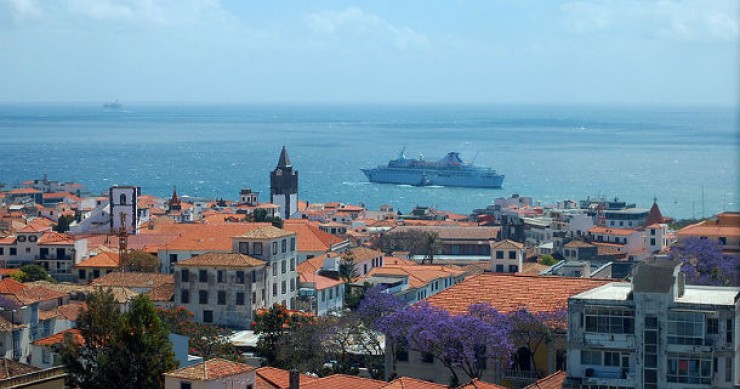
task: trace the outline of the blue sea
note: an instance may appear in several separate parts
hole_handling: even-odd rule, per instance
[[[139,185],[144,193],[168,197],[175,186],[181,195],[236,199],[241,187],[261,191],[261,201],[269,201],[269,173],[277,162],[281,146],[286,145],[294,166],[299,172],[299,197],[310,202],[340,201],[375,208],[387,202],[406,213],[418,204],[463,213],[489,205],[494,198],[514,194],[533,197],[544,205],[563,199],[582,199],[597,196],[616,197],[649,208],[655,196],[664,214],[679,218],[708,216],[725,210],[740,210],[740,127],[737,108],[677,107],[466,105],[128,105],[123,112],[105,112],[98,104],[0,104],[0,181],[10,185],[47,174],[50,179],[79,181],[92,193],[101,193],[112,185]],[[460,151],[464,159],[493,168],[506,176],[502,189],[415,187],[368,183],[359,168],[383,164],[395,157],[404,146],[408,157],[441,158],[447,151]]]

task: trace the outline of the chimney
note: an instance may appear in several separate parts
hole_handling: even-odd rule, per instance
[[[289,374],[289,389],[299,389],[300,387],[299,378],[299,374],[297,370],[295,369],[291,369]]]

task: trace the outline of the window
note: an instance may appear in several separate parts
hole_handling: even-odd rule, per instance
[[[180,389],[192,389],[192,387],[191,383],[187,382],[181,382],[180,385]]]
[[[217,294],[217,304],[220,305],[225,305],[226,303],[226,292],[224,291],[218,291]]]
[[[281,293],[284,294],[286,293],[286,282],[284,279],[281,283]]]
[[[213,321],[213,311],[209,310],[205,310],[203,313],[203,319],[204,323],[212,323]]]
[[[295,258],[291,258],[290,261],[290,271],[295,271]]]
[[[651,238],[650,241],[650,245],[653,246],[657,243],[656,242],[655,238]]]
[[[287,240],[285,239],[284,238],[281,242],[281,251],[282,253],[286,253],[287,251]]]
[[[277,276],[277,262],[273,262],[272,265],[272,272],[274,277]]]
[[[12,247],[10,248],[9,249],[9,255],[12,256],[13,256],[17,255],[17,248]]]
[[[4,248],[2,247],[0,247],[0,255],[4,255]]]
[[[199,273],[199,282],[203,283],[208,282],[207,271],[208,270],[199,270],[198,275]]]
[[[403,361],[407,362],[409,360],[408,345],[405,341],[402,340],[397,343],[396,347],[395,356],[397,361]]]
[[[257,282],[257,274],[256,270],[254,270],[251,272],[252,276],[252,281],[253,283]]]
[[[184,304],[189,304],[190,300],[189,297],[189,290],[182,290],[181,293],[181,303]]]
[[[277,241],[274,241],[272,244],[273,248],[272,253],[273,255],[277,255],[278,253],[278,245]]]
[[[509,265],[509,271],[510,273],[514,273],[518,272],[518,266],[516,265]]]
[[[256,255],[262,255],[262,243],[260,242],[255,242],[253,245],[253,254]]]
[[[282,260],[281,263],[281,273],[284,274],[285,274],[287,270],[286,261],[287,260]]]
[[[86,271],[84,270],[79,270],[78,273],[78,278],[81,280],[86,280]],[[1,252],[0,254],[1,256]]]
[[[238,247],[239,253],[247,255],[249,254],[249,243],[247,242],[239,242]]]
[[[516,251],[509,251],[508,259],[512,260],[516,259]]]
[[[421,353],[421,358],[420,358],[422,363],[426,363],[429,364],[434,363],[434,357],[432,353],[424,352]]]
[[[725,360],[725,381],[729,382],[733,381],[733,372],[734,368],[733,363],[733,358],[731,357],[726,357]]]
[[[604,366],[612,366],[616,367],[620,366],[620,353],[616,352],[604,352]]]
[[[329,295],[328,297],[330,300],[333,299],[333,289],[330,288],[329,291]]]
[[[496,265],[496,272],[504,272],[504,266],[503,264],[500,264]]]
[[[321,300],[322,302],[326,300],[326,292],[327,291],[323,290],[321,292]]]
[[[42,361],[44,364],[48,364],[50,361],[50,355],[48,350],[46,349],[42,349]]]
[[[273,296],[277,296],[277,285],[275,282],[272,286],[272,292]]]
[[[712,383],[712,358],[710,353],[672,353],[668,352],[668,358],[667,381],[673,383],[678,383],[701,384],[708,385]]]
[[[292,279],[291,277],[290,282],[290,291],[295,291],[295,279]]]
[[[726,237],[719,237],[719,241],[722,245],[726,245],[727,241]]]
[[[94,270],[93,271],[93,278],[99,278],[100,276],[100,270],[96,269]]]
[[[245,303],[245,294],[242,292],[237,292],[236,295],[236,305],[244,305]]]
[[[119,204],[122,205],[126,205],[127,199],[127,198],[125,194],[121,194],[119,197]]]
[[[244,271],[236,271],[236,282],[239,284],[244,284],[245,282],[245,278]]]
[[[719,320],[715,318],[707,318],[706,322],[707,330],[706,330],[708,335],[715,335],[719,334]]]
[[[294,237],[293,236],[290,240],[290,249],[291,251],[295,251],[296,245],[296,241]]]
[[[500,251],[496,251],[496,259],[504,259],[504,252],[499,250]]]
[[[217,273],[217,282],[219,283],[223,283],[224,281],[224,272],[222,270],[218,270]]]
[[[581,352],[581,364],[586,365],[602,365],[601,356],[601,352],[597,351],[583,350]]]
[[[585,328],[586,332],[591,332],[615,334],[629,334],[634,333],[634,313],[631,309],[603,307],[587,307],[585,314]]]
[[[727,319],[726,324],[726,339],[725,339],[727,343],[732,343],[733,341],[733,332],[734,330],[733,319]]]
[[[208,292],[204,290],[199,290],[199,304],[208,304]]]
[[[673,311],[668,314],[668,344],[691,345],[702,345],[704,342],[704,326],[705,322],[703,314],[692,312],[677,312]]]
[[[653,236],[654,236],[656,231],[655,229],[651,229],[650,231],[650,235]]]

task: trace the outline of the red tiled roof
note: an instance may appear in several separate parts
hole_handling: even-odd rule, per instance
[[[610,279],[577,278],[565,277],[516,275],[510,275],[491,273],[485,273],[467,279],[462,282],[426,299],[431,305],[445,309],[453,314],[462,314],[466,312],[469,305],[476,303],[487,303],[499,311],[506,313],[525,308],[532,312],[551,312],[567,308],[567,300],[571,296],[615,281]]]
[[[491,244],[491,249],[494,250],[501,250],[520,249],[524,249],[524,244],[507,239],[504,239],[506,240],[496,242]]]
[[[319,275],[312,272],[306,273],[300,272],[300,282],[315,283],[317,290],[322,290],[341,285],[344,281],[337,280]]]
[[[40,245],[74,245],[75,240],[73,236],[68,234],[60,233],[52,231],[47,231],[39,238],[38,243]]]
[[[290,380],[289,375],[289,371],[272,367],[261,367],[256,370],[257,378],[257,389],[288,389]],[[318,378],[302,374],[299,377],[299,382],[302,389],[304,384],[305,385],[318,380]]]
[[[381,388],[384,389],[438,389],[447,388],[449,386],[430,382],[408,377],[400,377],[390,382]]]
[[[173,301],[174,293],[174,283],[165,283],[151,289],[146,295],[151,301],[164,302],[168,302]]]
[[[206,381],[218,379],[251,372],[255,370],[255,368],[243,363],[234,362],[219,358],[215,358],[190,366],[178,369],[164,374],[166,376],[176,378],[198,381]]]
[[[683,228],[675,233],[680,237],[724,237],[728,238],[733,237],[735,238],[740,237],[740,214],[727,212],[725,213],[719,214],[715,220],[708,220],[693,224]]]
[[[545,377],[530,385],[525,387],[525,389],[562,389],[564,382],[568,375],[563,371],[558,371],[546,377]]]
[[[350,250],[349,253],[351,253],[355,263],[359,263],[363,261],[371,260],[372,259],[383,255],[382,252],[375,250],[363,247],[357,247]]]
[[[73,344],[80,345],[84,344],[84,339],[78,329],[69,329],[64,331],[54,334],[48,337],[39,339],[33,342],[32,345],[43,346],[52,346],[63,343],[65,341],[65,337],[68,333],[72,336]]]
[[[439,265],[387,265],[373,268],[368,272],[368,276],[374,276],[393,275],[408,276],[409,282],[409,286],[413,288],[420,288],[437,279],[453,276],[458,276],[464,273],[464,271],[451,267]]]
[[[636,230],[629,229],[615,228],[611,228],[600,226],[596,226],[589,229],[588,232],[592,234],[602,234],[615,236],[628,236],[634,234]]]
[[[0,281],[0,294],[15,294],[21,291],[26,287],[23,283],[16,281],[11,278],[5,278]]]
[[[213,224],[193,224],[198,227],[184,233],[181,237],[177,238],[162,246],[161,249],[168,250],[197,251],[215,251],[230,252],[232,249],[232,238],[236,236],[242,236],[259,227],[272,226],[267,223],[226,223],[221,225]]]
[[[657,224],[664,223],[665,221],[659,208],[656,201],[652,206],[644,223],[645,227],[653,224]]]
[[[7,358],[2,358],[0,361],[0,380],[4,380],[13,377],[34,372],[42,370],[36,367],[11,360]]]
[[[388,383],[382,381],[341,374],[335,374],[333,375],[327,376],[310,383],[304,385],[300,385],[301,389],[346,389],[350,388],[355,389],[381,389]]]
[[[495,384],[485,382],[478,379],[474,379],[469,383],[465,385],[458,387],[458,389],[506,389],[506,387],[497,385]]]
[[[300,219],[302,220],[285,220],[283,228],[286,230],[296,233],[297,239],[297,251],[323,252],[328,251],[332,245],[342,242],[343,240],[312,225],[306,220]]]
[[[113,268],[117,269],[119,266],[119,257],[118,253],[108,252],[104,251],[93,257],[84,260],[74,266],[74,268]]]
[[[174,283],[174,279],[172,274],[145,273],[139,272],[113,272],[105,275],[92,281],[91,284],[95,286],[118,286],[132,288],[152,288],[167,283]]]
[[[266,262],[244,254],[238,253],[205,253],[178,262],[176,266],[193,267],[210,267],[217,268],[240,269],[251,267],[257,267],[264,266]]]

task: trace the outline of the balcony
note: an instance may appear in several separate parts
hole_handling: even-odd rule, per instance
[[[606,367],[601,366],[597,367],[588,367],[584,369],[583,383],[591,385],[616,386],[627,386],[625,387],[633,386],[632,382],[634,378],[632,373],[631,373],[626,369],[615,367]]]
[[[504,371],[503,376],[504,380],[512,381],[517,383],[526,384],[535,382],[538,378],[537,373],[533,371],[522,371],[515,369],[508,369]]]
[[[584,344],[591,348],[619,349],[630,350],[634,350],[636,346],[635,336],[631,334],[616,334],[594,333],[584,333]]]

